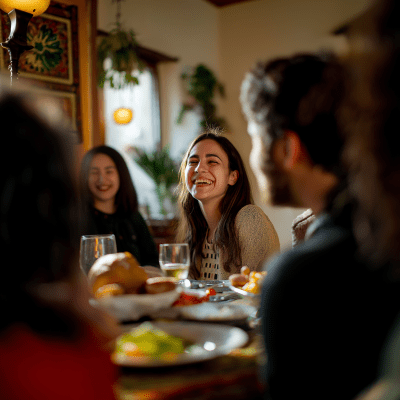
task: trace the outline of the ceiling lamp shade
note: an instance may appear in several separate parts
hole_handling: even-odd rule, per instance
[[[117,124],[127,124],[131,121],[133,117],[133,113],[132,109],[126,108],[118,108],[118,109],[114,111],[113,116],[114,119]]]
[[[29,13],[34,15],[32,16],[37,16],[45,12],[49,6],[51,0],[0,0],[0,7],[4,12],[8,13],[14,9],[20,10]]]

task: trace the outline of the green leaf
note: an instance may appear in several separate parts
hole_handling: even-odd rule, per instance
[[[186,83],[186,87],[188,94],[194,98],[203,111],[203,118],[200,122],[200,124],[203,128],[211,125],[218,127],[224,127],[225,123],[223,119],[216,116],[216,107],[213,100],[217,92],[223,97],[225,96],[224,88],[222,84],[218,82],[213,72],[204,65],[202,64],[198,64],[191,75],[187,73],[182,73],[181,77]],[[194,107],[188,108],[183,104],[177,119],[178,125],[182,122],[184,114]]]

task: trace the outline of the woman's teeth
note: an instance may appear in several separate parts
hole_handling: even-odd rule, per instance
[[[199,180],[195,180],[195,183],[196,185],[203,184],[211,185],[212,183],[212,181],[211,180],[201,179],[197,179]]]

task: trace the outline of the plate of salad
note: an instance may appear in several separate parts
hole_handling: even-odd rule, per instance
[[[239,328],[225,325],[177,321],[170,322],[158,321],[152,322],[146,321],[132,328],[117,338],[114,351],[111,358],[116,365],[127,367],[160,367],[189,364],[213,359],[245,345],[249,339],[247,333]]]

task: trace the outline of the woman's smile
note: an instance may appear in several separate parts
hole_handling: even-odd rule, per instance
[[[96,185],[97,190],[101,191],[105,191],[109,190],[112,186],[111,185],[101,186]]]
[[[193,183],[199,187],[204,186],[208,186],[212,184],[214,182],[211,180],[202,178],[198,178],[193,180]]]

